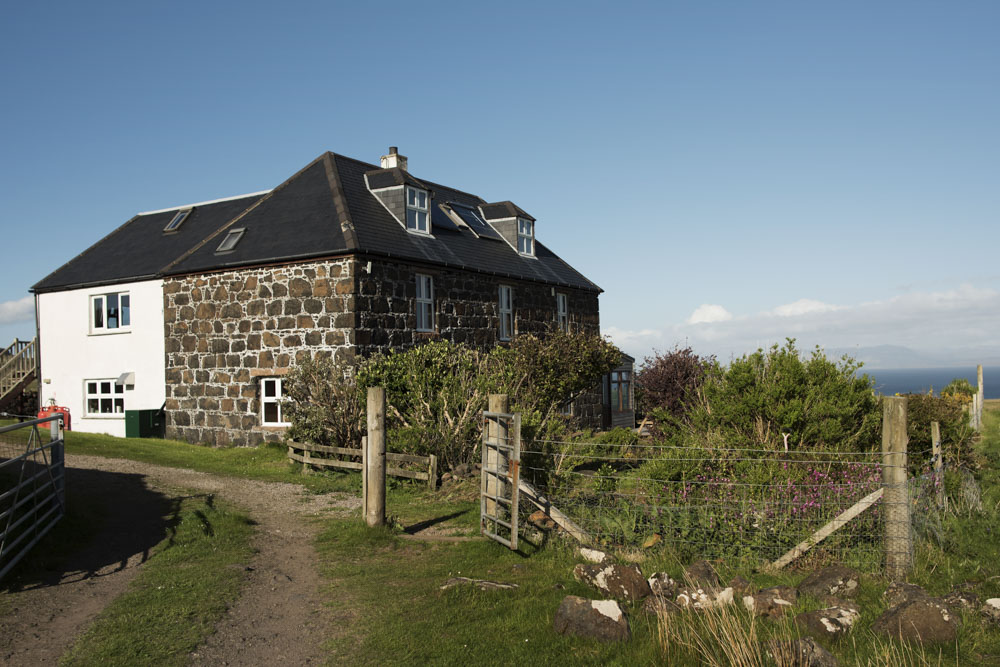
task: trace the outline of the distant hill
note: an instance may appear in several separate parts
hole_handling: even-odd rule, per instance
[[[891,345],[846,348],[832,348],[825,350],[829,358],[838,358],[846,354],[864,363],[865,368],[878,369],[894,369],[951,367],[981,364],[993,366],[1000,365],[1000,348],[958,349],[943,349],[932,352],[920,351],[903,346]]]

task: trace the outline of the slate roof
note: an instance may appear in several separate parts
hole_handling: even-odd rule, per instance
[[[519,217],[535,221],[535,218],[510,201],[505,201],[489,204],[484,204],[481,208],[486,221]]]
[[[35,285],[31,291],[42,292],[247,266],[357,253],[445,266],[599,292],[599,288],[536,240],[536,258],[524,257],[496,234],[479,235],[454,223],[438,206],[449,202],[472,207],[502,206],[524,217],[531,217],[509,202],[490,205],[475,195],[415,178],[400,168],[386,169],[327,151],[271,192],[197,206],[175,234],[164,234],[162,230],[180,208],[136,216]],[[432,236],[409,233],[367,188],[365,174],[372,180],[374,171],[380,187],[411,183],[431,192]],[[244,235],[232,252],[215,252],[230,229],[245,229]]]

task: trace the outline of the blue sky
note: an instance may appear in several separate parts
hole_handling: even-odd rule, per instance
[[[0,30],[4,102],[0,109],[2,222],[7,251],[0,273],[0,339],[33,335],[29,286],[128,219],[133,213],[272,188],[326,149],[373,162],[393,144],[410,159],[411,173],[495,200],[511,199],[538,218],[537,237],[606,290],[601,299],[602,327],[627,351],[639,357],[680,343],[725,358],[795,335],[802,345],[854,350],[880,345],[902,345],[946,364],[1000,359],[1000,268],[994,260],[1000,241],[1000,39],[1000,4],[993,2],[846,2],[468,3],[20,3],[7,8]]]

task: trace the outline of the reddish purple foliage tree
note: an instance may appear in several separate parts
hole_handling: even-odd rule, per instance
[[[654,355],[645,359],[635,377],[638,405],[639,409],[647,414],[653,410],[660,409],[668,412],[675,418],[683,416],[696,392],[703,382],[707,371],[716,364],[714,356],[701,358],[689,347],[681,348],[676,345],[672,351],[665,353],[654,351]]]

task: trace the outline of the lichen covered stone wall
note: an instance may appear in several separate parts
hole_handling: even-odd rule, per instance
[[[329,354],[349,364],[354,361],[355,262],[353,258],[180,277],[163,282],[166,350],[166,437],[219,445],[249,445],[280,437],[283,428],[261,426],[260,378],[284,375],[296,362],[316,353]]]

